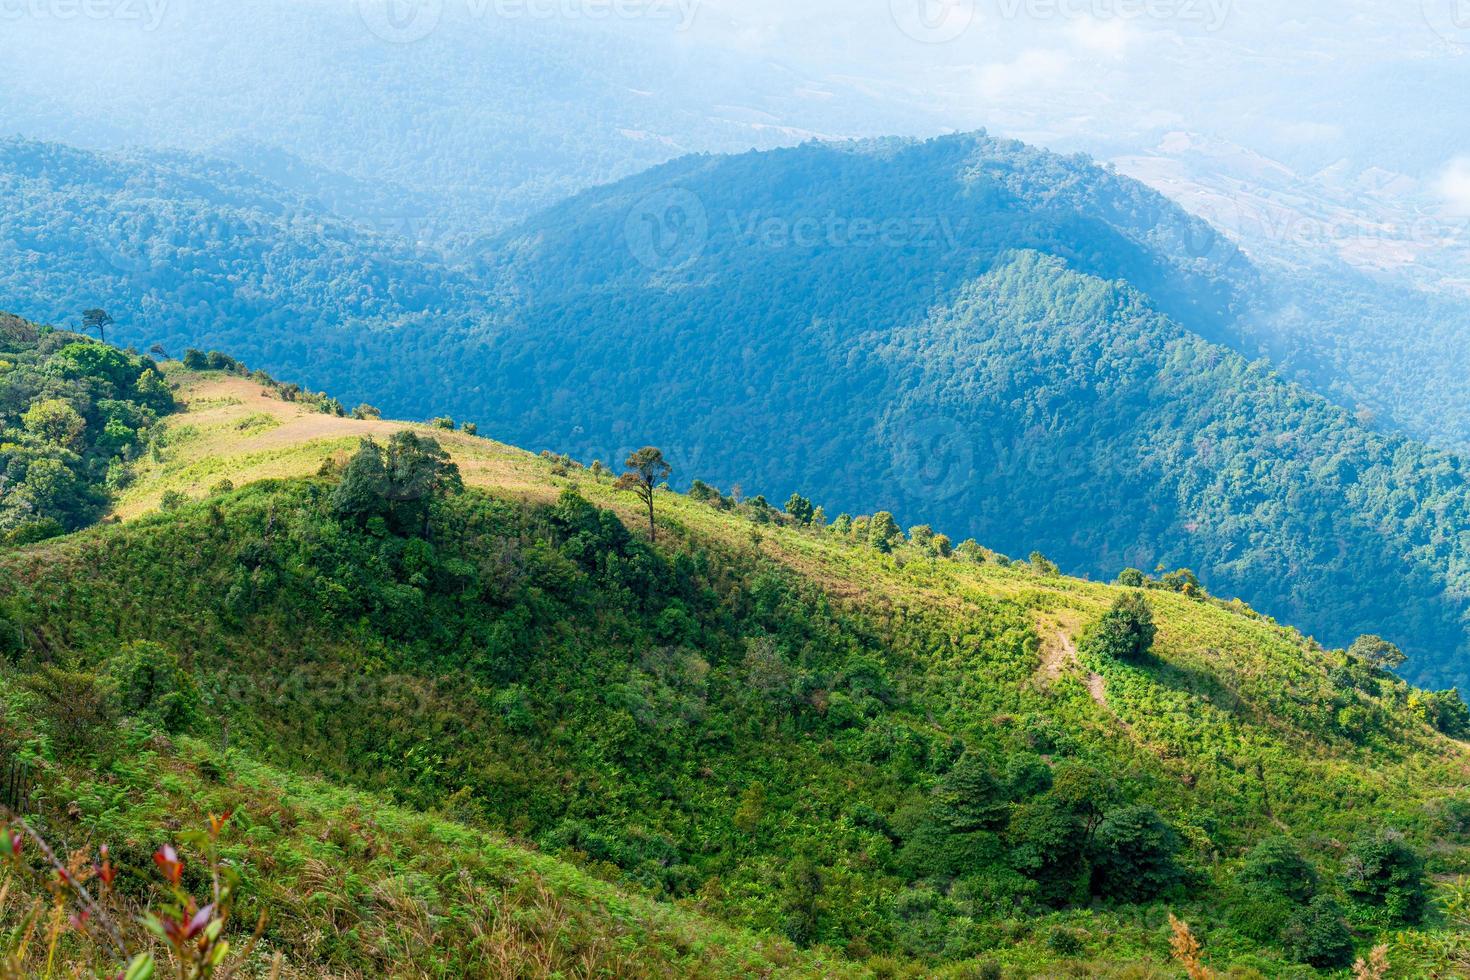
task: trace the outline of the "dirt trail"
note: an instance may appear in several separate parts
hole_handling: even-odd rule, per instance
[[[1081,661],[1074,643],[1067,630],[1058,628],[1051,638],[1043,637],[1042,662],[1036,675],[1048,685],[1057,681],[1070,666],[1082,669]],[[1105,678],[1095,672],[1085,671],[1085,684],[1093,700],[1101,707],[1108,708]]]

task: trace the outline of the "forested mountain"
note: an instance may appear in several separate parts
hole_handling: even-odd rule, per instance
[[[685,160],[570,202],[487,251],[507,312],[480,342],[453,406],[519,442],[612,459],[634,438],[650,437],[676,450],[686,473],[745,483],[775,498],[802,489],[848,511],[874,502],[901,515],[925,513],[956,536],[974,536],[1014,553],[1044,550],[1070,569],[1108,578],[1124,566],[1197,564],[1210,585],[1345,644],[1357,630],[1391,634],[1414,653],[1413,676],[1466,680],[1464,461],[1373,429],[1245,356],[1256,292],[1268,288],[1238,250],[1139,185],[1087,165],[981,137]],[[496,385],[492,398],[471,391],[481,379]]]
[[[56,872],[14,821],[0,819],[0,965],[26,977],[52,965],[110,976],[121,959],[94,909],[117,916],[117,946],[167,965],[201,951],[251,975],[641,976],[1170,977],[1182,966],[1248,979],[1332,975],[1374,954],[1408,976],[1455,975],[1470,961],[1464,917],[1470,820],[1463,780],[1470,713],[1456,697],[1416,690],[1389,673],[1393,649],[1373,640],[1331,652],[1240,604],[1213,599],[1183,577],[1113,586],[1065,578],[1040,558],[1022,564],[918,526],[905,535],[887,514],[827,525],[807,499],[778,510],[758,498],[654,490],[652,510],[604,473],[450,429],[323,414],[215,354],[198,369],[164,365],[177,403],[115,512],[128,520],[21,548],[0,548],[0,760],[21,760],[27,815],[81,872],[52,886],[62,911],[85,907],[71,880],[96,889],[96,907],[48,946],[22,941]],[[226,897],[175,916],[213,887]],[[157,930],[134,923],[146,900]]]
[[[657,441],[676,459],[679,483],[698,477],[779,499],[798,489],[848,512],[879,506],[1020,555],[1039,548],[1071,571],[1109,578],[1125,566],[1193,565],[1216,592],[1237,595],[1340,646],[1362,631],[1388,635],[1411,653],[1410,676],[1446,684],[1467,681],[1463,460],[1388,434],[1253,362],[1264,344],[1260,309],[1281,290],[1225,238],[1140,184],[1090,164],[980,135],[935,140],[824,144],[730,157],[691,157],[571,199],[505,235],[488,237],[449,256],[385,235],[368,235],[246,172],[188,157],[98,157],[36,143],[5,144],[2,286],[20,312],[67,323],[84,307],[107,305],[128,342],[235,349],[255,367],[410,417],[449,411],[519,444],[614,462],[643,441]]]

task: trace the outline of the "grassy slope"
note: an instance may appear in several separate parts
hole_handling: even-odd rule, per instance
[[[661,517],[676,532],[759,552],[796,569],[840,601],[896,622],[942,610],[952,623],[982,622],[999,610],[1021,611],[1036,633],[1023,663],[997,661],[956,635],[946,656],[930,665],[923,676],[954,700],[1003,704],[1018,714],[1045,713],[1076,726],[1075,737],[1126,765],[1140,767],[1156,777],[1155,799],[1190,839],[1229,841],[1230,847],[1205,859],[1229,863],[1243,843],[1283,827],[1309,833],[1312,843],[1329,852],[1361,826],[1361,815],[1371,810],[1431,841],[1434,803],[1457,792],[1470,774],[1470,752],[1423,728],[1398,721],[1371,749],[1321,735],[1320,706],[1331,698],[1323,654],[1294,633],[1247,613],[1160,592],[1152,596],[1160,617],[1159,668],[1150,670],[1078,660],[1073,647],[1080,626],[1105,608],[1117,592],[1109,586],[961,562],[895,561],[812,534],[744,522],[678,496],[660,499]],[[190,410],[168,423],[173,434],[164,461],[144,470],[118,507],[123,518],[144,514],[170,489],[200,495],[225,476],[236,483],[313,473],[324,456],[348,454],[360,436],[390,432],[395,424],[330,418],[271,398],[243,379],[175,373]],[[468,483],[502,495],[553,500],[559,483],[574,482],[591,501],[619,511],[632,524],[639,516],[632,500],[580,473],[555,478],[548,461],[463,434],[437,433],[459,461]],[[88,542],[109,532],[97,531],[6,559],[7,573],[30,581],[73,559],[84,560]],[[1156,922],[1107,924],[1117,939],[1090,951],[1104,958],[1161,958]],[[1459,868],[1463,857],[1451,842],[1440,842],[1439,869]],[[1423,943],[1410,935],[1401,955]],[[943,728],[957,716],[931,719]],[[564,880],[583,880],[563,869]]]
[[[381,799],[254,763],[235,753],[221,770],[220,756],[205,744],[185,739],[178,745],[141,745],[102,782],[86,771],[62,769],[49,773],[41,808],[74,806],[87,816],[83,823],[56,816],[44,825],[56,845],[106,841],[123,870],[145,868],[161,838],[205,825],[210,813],[234,813],[222,855],[244,869],[245,901],[237,917],[248,924],[264,909],[269,919],[249,975],[266,975],[274,950],[286,951],[286,977],[467,976],[828,976],[857,972],[833,958],[797,951],[786,941],[765,939],[617,889],[561,862],[456,823],[384,804]],[[29,905],[36,892],[13,880],[8,903],[0,900],[0,940]],[[101,967],[68,936],[60,962]],[[186,862],[197,864],[201,855],[182,847]],[[147,940],[138,930],[130,930],[136,949]],[[27,975],[39,975],[40,962],[32,958]]]
[[[50,804],[75,800],[90,817],[85,832],[145,867],[163,829],[201,828],[210,812],[234,811],[241,842],[233,852],[259,872],[246,882],[271,916],[258,964],[263,970],[274,947],[289,951],[286,976],[473,975],[826,976],[863,972],[829,957],[795,951],[784,939],[766,939],[607,885],[574,868],[489,834],[385,804],[381,799],[250,762],[235,755],[225,783],[201,775],[218,756],[203,744],[190,742],[180,748],[149,746],[128,763],[123,780],[100,785],[84,771],[53,771]],[[171,453],[119,502],[118,516],[134,517],[153,509],[169,488],[193,493],[228,476],[237,483],[311,473],[325,456],[351,452],[362,436],[384,437],[399,425],[334,418],[275,398],[250,381],[218,375],[178,373],[189,409],[170,421]],[[496,486],[526,497],[553,495],[533,458],[480,440],[436,432],[452,448],[471,483]],[[16,881],[0,911],[0,930],[13,926],[30,899]],[[62,560],[70,542],[53,542],[54,549],[31,549],[30,558],[46,564]],[[58,845],[84,832],[62,820],[56,829]],[[337,961],[349,946],[353,966]]]

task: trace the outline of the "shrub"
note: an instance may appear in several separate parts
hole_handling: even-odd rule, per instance
[[[1175,859],[1180,847],[1179,837],[1153,808],[1145,805],[1135,805],[1111,811],[1098,828],[1094,841],[1094,891],[1102,896],[1132,903],[1148,901],[1159,897],[1182,881],[1182,871]]]
[[[132,643],[122,648],[107,664],[106,675],[121,710],[127,715],[156,724],[169,733],[179,732],[191,725],[197,716],[199,697],[192,678],[174,655],[157,644],[145,641]]]
[[[1470,734],[1470,711],[1457,688],[1444,691],[1414,691],[1409,698],[1409,709],[1424,723],[1453,738],[1463,738]]]
[[[1052,929],[1048,935],[1047,944],[1050,950],[1060,956],[1067,958],[1075,958],[1083,952],[1083,942],[1080,936],[1073,930],[1058,926]]]
[[[12,658],[24,650],[24,638],[19,626],[10,620],[4,613],[0,610],[0,658]]]
[[[189,497],[180,491],[168,490],[162,495],[159,506],[162,511],[167,512],[177,511],[189,503]]]
[[[1342,909],[1335,900],[1325,895],[1314,898],[1308,906],[1299,910],[1287,923],[1282,933],[1283,948],[1292,959],[1322,969],[1340,969],[1352,964],[1354,949],[1351,934],[1344,920]]]
[[[38,713],[46,722],[56,746],[61,750],[86,755],[101,751],[114,740],[107,735],[113,730],[116,720],[115,706],[96,676],[90,673],[68,671],[47,665],[26,679],[26,685],[36,697]]]
[[[1240,882],[1246,889],[1259,895],[1279,896],[1297,904],[1309,902],[1317,893],[1318,877],[1315,867],[1303,857],[1288,839],[1278,837],[1265,840],[1249,854],[1239,877]]]
[[[1014,868],[1037,884],[1037,899],[1048,905],[1062,906],[1084,896],[1087,884],[1085,877],[1086,828],[1071,807],[1055,797],[1047,796],[1018,806],[1013,810],[1007,836],[1010,860]]]
[[[1147,578],[1143,572],[1135,568],[1127,568],[1117,578],[1118,585],[1130,588],[1144,588],[1147,584]]]
[[[1196,596],[1203,592],[1200,581],[1195,573],[1188,569],[1180,569],[1161,576],[1160,583],[1164,588],[1190,596]]]
[[[1343,885],[1352,901],[1372,919],[1393,924],[1416,925],[1423,921],[1428,899],[1428,891],[1423,860],[1408,844],[1400,832],[1390,830],[1360,838],[1351,849],[1342,874]]]
[[[1151,652],[1156,636],[1156,628],[1151,607],[1142,592],[1129,592],[1117,599],[1110,610],[1089,628],[1083,638],[1083,645],[1090,653],[1122,660],[1142,660]]]
[[[962,832],[996,828],[1004,825],[1008,812],[1008,793],[990,770],[986,759],[973,752],[966,752],[945,777],[936,794],[936,812],[952,829]]]

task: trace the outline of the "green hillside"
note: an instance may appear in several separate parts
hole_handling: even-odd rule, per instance
[[[1470,963],[1470,939],[1435,900],[1470,857],[1465,745],[1434,730],[1463,731],[1463,712],[1384,673],[1380,648],[1328,651],[1240,605],[1212,600],[1182,579],[1128,588],[1063,578],[1041,558],[1020,564],[919,528],[905,536],[882,514],[825,525],[795,499],[786,513],[698,485],[694,497],[659,491],[654,544],[635,497],[567,459],[537,457],[459,432],[335,416],[235,373],[168,368],[182,411],[168,418],[120,507],[132,520],[0,553],[5,713],[0,746],[33,761],[35,807],[50,834],[75,848],[112,840],[125,896],[139,897],[151,849],[211,811],[234,810],[223,845],[241,870],[240,946],[260,909],[269,914],[257,956],[283,950],[301,975],[745,974],[775,972],[1009,976],[1169,976],[1169,912],[1191,923],[1211,968],[1239,976],[1309,976],[1382,942],[1401,976],[1452,975]],[[442,438],[460,468],[452,475],[407,434]],[[386,469],[358,449],[362,435],[394,448]],[[1143,595],[1155,629],[1135,612]]]
[[[0,292],[29,315],[70,324],[86,306],[106,304],[126,342],[226,349],[271,372],[409,418],[449,412],[518,445],[611,462],[652,441],[678,462],[678,476],[757,487],[777,501],[796,491],[819,496],[833,512],[883,509],[1015,555],[1040,549],[1070,573],[1108,579],[1124,568],[1194,567],[1213,591],[1242,599],[1338,647],[1365,631],[1386,636],[1411,655],[1405,675],[1426,685],[1470,687],[1470,547],[1464,458],[1386,433],[1412,372],[1373,394],[1362,379],[1384,372],[1372,358],[1317,359],[1304,333],[1342,347],[1343,325],[1371,321],[1377,337],[1402,321],[1354,288],[1333,301],[1265,276],[1225,239],[1154,192],[1089,161],[971,133],[936,140],[814,144],[766,153],[686,158],[579,196],[447,257],[388,234],[365,234],[306,199],[232,166],[192,156],[106,156],[20,140],[0,143]],[[1265,350],[1343,401],[1337,405],[1290,383],[1257,358]],[[1420,383],[1426,402],[1408,414],[1454,418],[1454,393]]]

